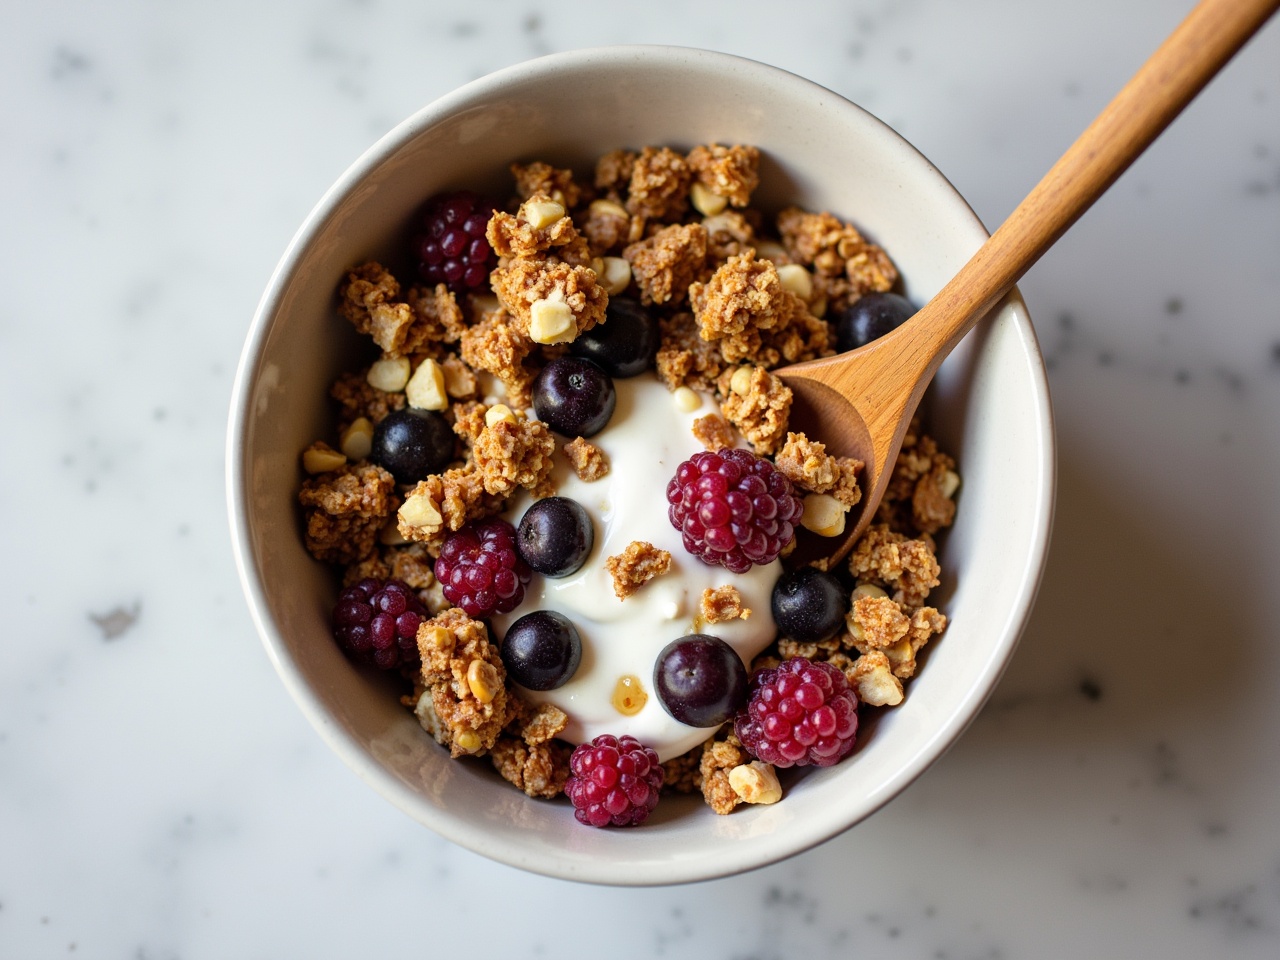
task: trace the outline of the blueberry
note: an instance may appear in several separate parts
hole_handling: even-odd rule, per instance
[[[728,721],[746,703],[748,696],[748,674],[742,660],[730,645],[718,638],[699,633],[682,637],[668,644],[659,654],[655,667],[653,683],[659,700],[668,713],[679,722],[696,727],[713,727]]]
[[[533,612],[519,618],[508,629],[500,644],[500,655],[509,676],[518,684],[532,690],[545,691],[560,687],[572,677],[578,668],[581,659],[582,645],[580,637],[572,622],[562,615],[553,611],[544,610]]]
[[[657,321],[636,300],[614,296],[608,302],[605,322],[578,336],[569,348],[572,355],[593,361],[611,376],[621,378],[632,377],[651,367],[659,344],[659,329]]]
[[[390,472],[399,484],[412,484],[442,470],[454,459],[455,437],[449,424],[439,413],[415,409],[406,409],[389,413],[375,428],[370,456],[373,461]]]
[[[578,571],[586,560],[593,546],[594,534],[592,522],[585,509],[576,501],[565,497],[553,496],[536,501],[525,513],[520,521],[516,536],[516,549],[529,567],[549,577],[556,578],[568,576]]]
[[[616,406],[616,393],[611,377],[590,360],[568,356],[554,359],[540,372],[533,385],[534,408],[538,418],[547,423],[553,430],[567,437],[590,437],[602,430],[608,422]]]
[[[785,574],[776,582],[771,598],[771,611],[776,625],[783,636],[801,643],[822,642],[835,635],[842,627],[850,607],[849,593],[833,575],[810,567],[803,567]]]
[[[904,297],[891,293],[868,293],[834,316],[837,334],[836,350],[843,352],[860,347],[886,334],[900,325],[916,312],[914,306]]]

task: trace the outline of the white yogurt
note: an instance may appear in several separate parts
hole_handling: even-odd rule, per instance
[[[552,609],[572,620],[582,639],[583,653],[578,671],[564,686],[548,692],[521,691],[529,701],[554,703],[570,716],[563,738],[578,744],[602,734],[631,735],[655,750],[663,761],[695,747],[713,731],[681,724],[666,712],[653,689],[654,664],[659,653],[670,641],[695,632],[715,636],[728,642],[747,663],[775,638],[776,630],[770,611],[771,591],[782,570],[778,560],[738,576],[721,567],[707,565],[685,551],[680,534],[669,521],[665,490],[678,465],[703,448],[690,431],[695,419],[718,410],[710,398],[699,395],[700,405],[689,413],[678,409],[671,393],[652,373],[615,381],[618,405],[607,427],[590,440],[610,457],[610,473],[595,482],[582,482],[560,455],[552,476],[557,494],[579,501],[593,520],[595,542],[584,567],[569,577],[554,579],[535,573],[521,605],[510,614],[495,616],[492,621],[498,638],[518,617],[537,609]],[[672,561],[670,572],[649,581],[625,601],[618,599],[604,561],[638,539],[670,552]],[[747,620],[703,624],[699,611],[703,590],[732,583],[752,613]],[[648,698],[640,712],[627,716],[611,702],[620,677],[635,676]],[[514,498],[505,518],[515,526],[533,500],[526,492]]]

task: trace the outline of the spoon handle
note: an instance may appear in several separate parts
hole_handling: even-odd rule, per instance
[[[964,334],[1004,296],[1018,280],[1148,146],[1280,6],[1280,0],[1203,0],[1198,4],[955,277],[919,312],[916,330],[932,330],[920,349],[936,353],[924,377],[926,383]]]

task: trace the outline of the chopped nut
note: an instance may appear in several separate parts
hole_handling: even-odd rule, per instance
[[[828,537],[840,536],[844,531],[847,509],[834,497],[828,494],[809,494],[803,500],[803,513],[800,520],[801,526],[821,536]]]
[[[518,419],[511,409],[504,404],[499,403],[494,405],[486,410],[484,414],[484,421],[486,426],[492,426],[500,422],[518,423]]]
[[[442,368],[434,359],[428,358],[423,361],[414,372],[405,387],[406,396],[410,407],[434,411],[441,411],[448,408],[449,402]]]
[[[410,539],[426,539],[440,530],[444,522],[437,505],[425,491],[416,491],[406,497],[398,512],[399,521],[398,530],[404,536]]]
[[[498,690],[502,689],[502,681],[493,665],[483,659],[476,659],[471,661],[466,674],[466,678],[469,689],[479,702],[486,704],[490,703],[494,698]]]
[[[696,182],[691,186],[690,198],[693,205],[699,212],[706,216],[714,216],[721,213],[726,207],[729,199],[721,195],[714,193],[700,182]]]
[[[777,272],[783,288],[797,295],[802,299],[808,301],[813,295],[813,283],[811,274],[803,266],[796,264],[785,264],[777,267]]]
[[[369,419],[364,417],[358,417],[341,433],[340,444],[342,451],[349,460],[358,461],[368,457],[372,449],[373,425]]]
[[[750,763],[737,766],[730,770],[728,776],[729,784],[737,796],[745,802],[753,804],[773,804],[782,798],[782,788],[772,765],[757,760]]]
[[[862,598],[887,598],[888,594],[880,587],[869,583],[859,582],[855,584],[852,594],[852,600],[855,601]]]
[[[540,344],[555,344],[572,342],[576,337],[578,332],[573,311],[563,300],[545,299],[536,301],[530,305],[529,335],[531,339]]]
[[[604,215],[628,218],[629,215],[623,206],[613,201],[605,199],[598,199],[593,201],[589,206],[590,212]]]
[[[347,457],[343,453],[334,450],[320,441],[305,450],[302,457],[303,467],[306,472],[312,475],[326,473],[338,469],[347,463]]]
[[[630,263],[626,259],[619,257],[608,256],[601,258],[601,269],[597,270],[602,285],[607,293],[611,296],[622,294],[630,285],[632,278],[632,271]]]
[[[558,221],[567,214],[565,208],[561,203],[535,196],[522,205],[519,212],[519,218],[530,224],[535,229],[545,229]]]
[[[893,674],[889,660],[883,652],[873,651],[859,657],[848,672],[850,684],[856,689],[859,701],[872,706],[895,706],[903,700],[903,687],[901,681]]]
[[[960,477],[954,470],[945,470],[942,475],[939,485],[939,491],[943,497],[949,499],[953,498],[960,485]]]
[[[696,410],[702,405],[702,398],[693,390],[686,386],[680,386],[673,393],[673,402],[679,411],[688,413]]]
[[[386,392],[399,392],[404,390],[409,379],[411,367],[410,360],[406,357],[394,357],[380,359],[371,365],[366,376],[367,382],[376,389]]]
[[[644,541],[633,541],[618,555],[607,558],[606,567],[612,578],[615,593],[620,600],[624,600],[635,593],[644,584],[655,577],[667,573],[671,565],[671,554]]]
[[[730,389],[736,394],[744,397],[749,394],[751,387],[753,367],[749,365],[745,365],[737,368],[733,373],[729,382]]]

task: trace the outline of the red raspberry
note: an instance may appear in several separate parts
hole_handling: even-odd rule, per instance
[[[730,449],[717,452],[699,452],[681,464],[666,489],[671,524],[682,532],[685,549],[708,565],[721,565],[736,574],[745,573],[754,564],[770,564],[794,538],[794,525],[803,513],[803,505],[790,482],[773,464],[744,450]]]
[[[497,263],[496,255],[486,238],[487,225],[495,205],[469,190],[434,195],[427,203],[422,216],[423,232],[414,237],[412,248],[419,260],[418,273],[421,280],[428,284],[445,283],[455,294],[460,295],[485,286],[491,270]]]
[[[531,578],[531,570],[517,552],[515,530],[509,523],[495,518],[466,526],[448,537],[434,566],[434,573],[450,603],[462,608],[470,617],[478,619],[512,611],[524,598],[524,588]]]
[[[430,616],[415,592],[407,584],[395,579],[383,580],[367,578],[342,592],[332,612],[331,623],[335,640],[348,656],[357,662],[376,666],[384,670],[396,669],[402,666],[415,668],[421,664],[416,638],[418,625]]]
[[[638,825],[644,822],[658,803],[665,773],[656,753],[631,736],[600,735],[589,743],[576,746],[570,759],[571,775],[565,784],[565,791],[575,807],[575,817],[580,823],[597,827]]]
[[[783,662],[778,668],[760,670],[752,679],[752,693],[746,710],[735,718],[735,733],[745,748],[759,759],[780,768],[801,765],[829,766],[846,756],[853,748],[858,727],[856,694],[849,687],[845,676],[837,667],[825,662],[814,662],[802,657],[794,657]]]

